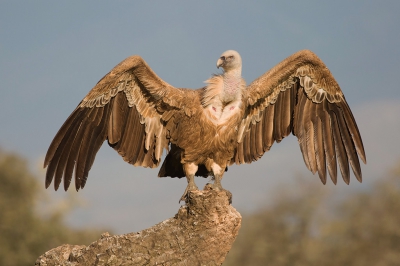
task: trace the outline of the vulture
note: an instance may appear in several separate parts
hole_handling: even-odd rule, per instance
[[[338,84],[324,63],[311,51],[303,50],[291,55],[248,85],[242,77],[242,59],[238,52],[229,49],[218,58],[216,67],[224,70],[210,77],[203,88],[197,89],[176,88],[161,79],[140,56],[136,55],[126,58],[101,79],[79,104],[61,127],[51,143],[44,160],[44,165],[47,169],[45,183],[47,189],[54,179],[54,189],[58,189],[62,181],[65,191],[69,188],[73,174],[76,190],[84,188],[97,152],[105,140],[127,162],[133,165],[154,168],[159,166],[164,149],[167,153],[159,172],[158,177],[186,177],[188,185],[180,200],[187,200],[188,192],[198,189],[194,181],[195,176],[212,177],[211,189],[222,190],[221,180],[229,165],[250,163],[259,159],[270,149],[274,142],[278,143],[291,133],[297,137],[306,167],[325,184],[328,173],[333,183],[337,184],[337,169],[339,168],[345,183],[350,184],[350,167],[358,181],[363,181],[359,158],[366,164],[366,157],[360,133],[352,113]]]

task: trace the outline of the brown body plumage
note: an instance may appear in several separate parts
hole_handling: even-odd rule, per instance
[[[193,179],[195,175],[207,177],[211,175],[215,178],[214,189],[222,189],[220,181],[227,166],[234,163],[238,164],[247,163],[257,160],[269,149],[275,141],[279,142],[292,132],[298,139],[306,166],[314,173],[318,172],[321,181],[325,184],[327,170],[333,182],[337,182],[337,161],[345,182],[349,183],[349,164],[358,180],[362,179],[359,158],[366,162],[362,140],[353,116],[338,85],[329,71],[318,57],[306,49],[289,57],[246,87],[241,75],[241,57],[236,51],[225,51],[218,60],[217,66],[224,68],[224,73],[210,78],[204,88],[193,90],[175,88],[160,79],[139,56],[133,56],[124,60],[99,81],[82,101],[60,129],[50,146],[45,159],[47,188],[53,179],[57,190],[64,176],[64,190],[68,189],[75,170],[75,189],[83,188],[97,152],[105,140],[128,162],[136,166],[158,167],[164,149],[169,150],[158,176],[188,177],[188,186],[182,198],[191,190],[197,189]]]

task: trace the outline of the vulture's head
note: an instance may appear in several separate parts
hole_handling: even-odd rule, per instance
[[[233,50],[228,50],[221,54],[221,55],[217,62],[217,68],[222,67],[226,73],[227,72],[231,70],[240,69],[241,69],[242,63],[241,57],[238,52],[237,52]]]

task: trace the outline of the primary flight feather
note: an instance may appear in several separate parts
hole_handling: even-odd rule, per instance
[[[325,185],[328,172],[333,182],[337,183],[337,164],[345,183],[350,183],[350,165],[358,181],[362,180],[359,158],[366,164],[365,151],[356,122],[339,86],[324,63],[313,52],[306,50],[300,51],[287,58],[247,86],[241,75],[242,67],[241,57],[236,51],[228,50],[218,58],[217,67],[222,67],[224,73],[210,77],[206,86],[196,90],[175,88],[159,78],[139,55],[131,56],[120,63],[101,79],[79,104],[62,126],[51,143],[45,158],[44,165],[47,169],[45,185],[47,189],[53,179],[55,190],[63,182],[64,190],[68,189],[74,173],[76,191],[84,187],[97,152],[105,140],[131,165],[155,168],[159,165],[163,151],[167,149],[167,155],[157,176],[186,177],[189,182],[181,200],[185,199],[189,191],[197,190],[194,180],[195,176],[214,176],[213,190],[222,190],[221,180],[228,165],[250,163],[257,160],[277,142],[292,133],[297,136],[305,164],[310,171],[317,173]]]

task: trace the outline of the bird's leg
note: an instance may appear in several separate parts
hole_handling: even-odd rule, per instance
[[[208,187],[211,187],[213,190],[218,191],[225,190],[222,187],[221,183],[222,177],[219,175],[214,175],[212,179],[214,180],[213,184],[208,184]]]
[[[221,183],[222,177],[222,175],[218,174],[214,174],[214,182],[211,186],[214,190],[218,191],[225,190],[222,187]]]
[[[189,192],[194,190],[198,190],[198,188],[195,183],[194,181],[195,173],[197,172],[198,166],[193,163],[186,163],[188,164],[184,164],[183,167],[188,183],[184,193],[180,199],[179,202],[182,201],[186,201],[188,197]]]
[[[211,186],[214,190],[219,191],[223,190],[221,183],[221,182],[225,168],[225,167],[223,168],[214,162],[213,162],[211,166],[212,172],[213,172],[214,180],[214,184],[211,185]]]
[[[186,188],[184,193],[180,199],[179,202],[184,201],[186,201],[188,197],[189,192],[194,190],[198,190],[198,188],[195,183],[194,180],[194,175],[188,175],[190,176],[186,176],[188,181],[188,184]]]
[[[232,202],[232,193],[229,191],[222,188],[221,182],[226,166],[222,167],[215,163],[214,162],[211,166],[212,170],[214,174],[214,183],[211,185],[210,186],[213,190],[218,191],[225,191],[228,197],[229,203],[230,205]]]

